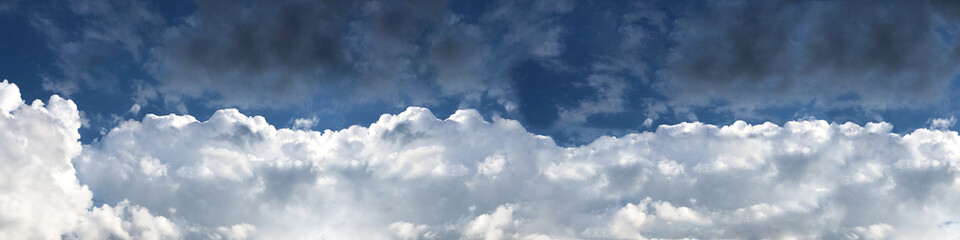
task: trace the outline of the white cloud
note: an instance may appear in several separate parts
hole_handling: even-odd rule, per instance
[[[202,123],[189,116],[147,116],[142,122],[128,121],[87,149],[78,162],[82,178],[97,194],[127,198],[150,209],[181,209],[175,215],[199,226],[227,226],[243,223],[258,227],[252,237],[279,236],[347,238],[425,238],[427,232],[434,238],[521,238],[638,237],[661,238],[702,237],[826,237],[865,233],[876,233],[878,221],[891,227],[883,236],[945,236],[939,224],[958,218],[959,208],[945,203],[960,200],[957,172],[960,161],[957,132],[921,129],[903,136],[892,133],[890,124],[833,124],[815,120],[773,124],[750,125],[740,121],[725,127],[694,123],[661,126],[654,132],[600,138],[588,145],[569,148],[558,147],[550,138],[528,133],[515,121],[496,118],[486,123],[476,111],[463,110],[442,121],[424,108],[411,108],[397,115],[385,115],[369,127],[356,126],[338,131],[318,132],[273,128],[260,117],[247,117],[234,110],[221,110]],[[143,174],[157,172],[140,170],[142,159],[159,159],[170,173],[209,166],[209,149],[227,152],[220,167],[208,167],[213,177],[193,174]],[[127,176],[122,183],[116,176]]]
[[[242,223],[227,227],[218,227],[217,232],[210,238],[221,239],[248,239],[252,233],[256,231],[256,227],[249,224]]]
[[[504,165],[506,160],[502,155],[497,154],[486,157],[483,162],[478,163],[477,170],[479,174],[486,175],[494,176],[503,170]]]
[[[515,224],[513,217],[513,205],[500,205],[493,213],[487,214],[482,214],[468,224],[464,232],[466,236],[472,239],[497,240],[503,239],[508,236],[507,229],[508,228]]]
[[[939,129],[946,130],[955,125],[956,121],[956,118],[951,116],[950,118],[936,118],[931,120],[930,123],[930,128],[935,129]]]
[[[414,224],[401,221],[392,223],[387,227],[394,232],[394,236],[398,239],[417,239],[422,238],[424,233],[429,227],[425,225],[414,225]]]
[[[75,103],[53,95],[46,104],[38,100],[28,105],[23,103],[16,85],[3,81],[0,85],[0,152],[0,229],[0,239],[102,239],[110,237],[122,239],[171,239],[180,237],[179,228],[166,218],[153,216],[146,208],[129,205],[127,201],[120,201],[114,206],[92,207],[92,192],[85,186],[79,184],[71,159],[80,154],[82,147],[78,141],[80,122],[79,114]]]
[[[886,239],[887,233],[894,230],[892,226],[885,224],[876,224],[864,227],[858,227],[854,228],[854,234],[849,236],[851,240],[852,239]]]
[[[23,102],[20,96],[19,88],[15,85],[10,83],[5,79],[0,84],[0,114],[4,113],[8,113],[13,110],[17,108]]]
[[[633,238],[642,239],[643,237],[639,233],[640,230],[651,217],[647,215],[647,204],[636,205],[629,203],[618,211],[616,213],[610,227],[610,232],[615,236],[625,238]]]
[[[319,120],[316,116],[311,118],[297,118],[292,120],[293,128],[296,129],[310,129],[315,126],[316,126]]]
[[[385,115],[368,127],[355,126],[337,131],[309,131],[274,128],[261,117],[248,117],[235,110],[221,110],[202,123],[189,115],[146,116],[142,121],[126,121],[99,140],[82,148],[76,140],[79,122],[73,102],[53,97],[48,105],[23,105],[0,117],[2,147],[0,219],[16,223],[0,226],[0,238],[55,238],[62,235],[84,238],[148,238],[152,236],[233,239],[292,239],[315,238],[342,239],[440,239],[463,238],[489,239],[666,238],[899,238],[956,239],[957,231],[949,224],[960,218],[960,165],[960,136],[954,131],[920,129],[905,135],[894,134],[890,124],[833,124],[816,120],[754,125],[738,122],[725,126],[691,123],[657,127],[656,131],[616,137],[602,137],[585,146],[559,147],[548,137],[528,133],[518,122],[499,118],[487,123],[475,110],[460,110],[445,120],[437,119],[428,109],[410,108],[398,115]],[[116,205],[91,208],[91,198]]]
[[[689,208],[680,206],[675,207],[670,202],[659,202],[651,204],[656,212],[658,217],[671,223],[674,222],[700,224],[706,224],[710,223],[710,220],[705,218],[699,213]]]

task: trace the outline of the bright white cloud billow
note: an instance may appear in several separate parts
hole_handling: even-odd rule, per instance
[[[174,239],[179,237],[179,228],[166,218],[153,216],[147,209],[121,201],[113,206],[93,207],[91,199],[93,194],[87,187],[79,184],[71,160],[82,152],[78,130],[81,125],[77,106],[71,101],[53,95],[46,104],[38,100],[28,105],[21,100],[18,87],[3,80],[0,84],[0,239]]]
[[[146,116],[142,121],[126,121],[101,139],[82,149],[76,140],[77,112],[71,102],[54,97],[47,106],[24,105],[0,117],[3,143],[0,182],[0,207],[19,211],[0,211],[1,220],[18,224],[0,224],[0,238],[71,236],[148,238],[154,236],[213,239],[422,239],[723,238],[836,238],[859,239],[894,238],[953,239],[960,235],[960,173],[960,137],[957,132],[921,129],[905,135],[893,134],[889,124],[831,124],[820,120],[754,125],[739,122],[726,126],[689,123],[660,127],[654,132],[600,138],[590,144],[571,148],[558,147],[550,138],[529,133],[516,121],[497,118],[487,122],[475,111],[462,109],[443,121],[424,108],[410,108],[398,115],[385,115],[368,127],[356,126],[337,131],[309,131],[274,128],[261,117],[248,117],[235,110],[221,110],[202,123],[189,115]],[[91,199],[117,205],[91,209]],[[47,214],[57,220],[38,224]],[[76,165],[76,179],[69,159]]]

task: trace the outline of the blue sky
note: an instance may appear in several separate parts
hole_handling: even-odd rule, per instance
[[[960,137],[956,124],[960,98],[960,1],[765,1],[391,0],[0,0],[0,202],[0,239],[861,239],[959,239],[960,230]]]
[[[698,1],[475,2],[471,1],[350,3],[251,2],[225,8],[217,1],[204,2],[209,10],[191,1],[114,2],[110,1],[15,1],[4,4],[2,30],[9,33],[3,39],[0,75],[21,86],[27,99],[59,94],[77,101],[89,124],[82,129],[84,142],[89,142],[116,125],[119,119],[140,119],[146,114],[187,113],[203,119],[219,108],[237,108],[246,113],[265,116],[273,125],[290,126],[296,118],[316,119],[315,129],[335,129],[372,123],[380,114],[398,112],[409,106],[425,106],[442,116],[467,108],[477,109],[486,117],[499,116],[519,120],[533,132],[550,135],[563,144],[584,144],[602,135],[622,135],[686,121],[725,124],[738,120],[779,123],[811,117],[830,121],[863,123],[884,121],[895,124],[898,133],[929,125],[933,118],[950,118],[958,109],[952,103],[956,97],[957,27],[952,10],[935,6],[909,6],[908,11],[895,11],[902,3],[867,4],[851,3],[726,2],[717,4]],[[846,8],[857,9],[858,14],[843,14]]]

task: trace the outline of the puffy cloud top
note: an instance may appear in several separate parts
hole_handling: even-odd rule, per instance
[[[0,239],[101,239],[107,238],[128,239],[171,239],[180,237],[179,228],[167,218],[153,216],[148,209],[131,205],[125,200],[113,206],[92,207],[92,192],[85,186],[79,184],[71,160],[79,155],[82,149],[77,131],[80,126],[79,113],[74,103],[55,95],[45,104],[38,100],[29,105],[23,103],[16,85],[2,81],[0,85],[0,143],[0,223]]]
[[[905,238],[950,239],[960,236],[960,207],[953,203],[960,201],[960,135],[952,131],[922,129],[903,135],[891,133],[892,126],[885,123],[839,124],[816,120],[789,122],[783,125],[737,122],[726,126],[692,123],[659,126],[656,131],[616,137],[602,137],[585,146],[558,147],[551,138],[527,132],[517,121],[499,118],[489,121],[473,110],[461,110],[442,120],[425,108],[412,107],[396,115],[386,114],[368,127],[355,126],[341,130],[311,131],[277,128],[258,116],[247,116],[234,109],[220,110],[204,122],[187,115],[147,116],[141,121],[128,120],[82,150],[76,135],[78,114],[73,103],[55,96],[47,103],[21,104],[9,114],[0,116],[2,147],[0,219],[13,223],[0,226],[0,236],[7,238],[146,238],[267,239],[279,238],[388,239],[743,238]],[[117,204],[92,207],[91,200]]]
[[[128,121],[85,150],[77,163],[82,179],[107,201],[125,198],[171,217],[186,220],[200,226],[254,226],[253,237],[399,238],[403,239],[456,238],[504,239],[527,238],[679,238],[894,237],[921,236],[933,238],[954,238],[960,229],[952,224],[960,210],[951,203],[959,200],[960,140],[956,132],[921,129],[906,135],[893,134],[891,124],[833,124],[823,121],[796,121],[784,125],[735,123],[727,126],[690,123],[659,127],[655,132],[601,138],[586,146],[560,148],[548,137],[531,134],[515,121],[496,118],[488,122],[473,110],[461,110],[446,119],[437,119],[428,109],[412,107],[397,115],[384,115],[371,126],[320,132],[273,128],[260,117],[247,117],[235,110],[221,110],[202,123],[189,116],[148,116],[142,121]]]
[[[2,82],[0,82],[0,113],[8,113],[17,108],[21,104],[22,100],[20,96],[19,88],[14,84],[9,83],[5,80]]]

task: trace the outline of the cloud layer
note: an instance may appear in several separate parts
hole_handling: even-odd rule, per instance
[[[76,141],[79,118],[74,103],[55,96],[47,103],[22,104],[15,85],[0,83],[0,124],[3,134],[0,207],[9,209],[0,212],[0,236],[11,238],[102,238],[109,235],[121,238],[200,238],[233,239],[295,238],[434,239],[705,238],[904,238],[947,239],[959,236],[960,191],[960,136],[952,131],[920,129],[905,135],[891,133],[891,124],[832,124],[817,120],[754,125],[739,122],[726,126],[691,123],[659,126],[656,131],[616,137],[602,137],[587,145],[566,148],[557,146],[549,137],[528,133],[517,121],[498,118],[487,121],[474,110],[462,110],[440,120],[427,109],[412,107],[396,115],[386,114],[369,126],[322,132],[274,128],[259,116],[249,117],[233,109],[220,110],[204,122],[187,115],[147,116],[141,121],[127,120],[98,141],[83,147]],[[92,202],[116,204],[94,207]]]

